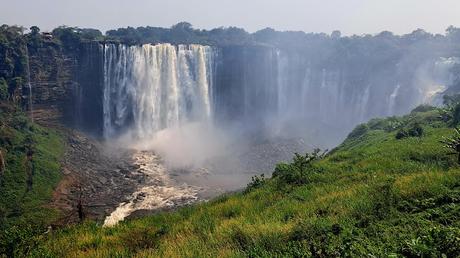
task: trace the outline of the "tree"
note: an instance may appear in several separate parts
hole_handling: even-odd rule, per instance
[[[181,22],[177,24],[172,26],[171,29],[174,30],[188,31],[191,32],[193,31],[193,27],[192,24],[191,24],[187,22]]]
[[[341,37],[341,32],[338,30],[336,30],[331,33],[331,38],[335,40],[340,39]]]
[[[294,185],[299,185],[307,183],[308,181],[309,174],[315,171],[313,168],[313,163],[318,160],[322,159],[326,154],[327,150],[322,153],[320,149],[316,149],[311,153],[306,153],[304,156],[296,152],[291,164],[281,163],[277,164],[275,170],[272,175],[273,178],[278,178],[281,182]]]
[[[35,26],[31,26],[33,27],[30,27],[31,34],[34,36],[38,35],[40,32],[40,31],[39,27]]]
[[[457,28],[451,25],[446,30],[446,36],[452,40],[456,41],[460,40],[460,28]]]
[[[61,26],[57,28],[55,28],[52,32],[53,36],[62,42],[62,44],[65,48],[69,50],[73,50],[78,49],[81,42],[81,37],[79,33],[78,32],[78,28],[73,27]]]
[[[460,129],[456,128],[455,129],[455,133],[453,136],[449,137],[443,137],[443,138],[440,142],[446,145],[443,146],[453,151],[452,153],[449,153],[449,155],[457,155],[457,161],[459,165],[460,163]]]
[[[102,32],[96,29],[85,28],[81,29],[79,27],[76,31],[81,37],[82,38],[86,40],[101,40],[103,39],[103,35]]]

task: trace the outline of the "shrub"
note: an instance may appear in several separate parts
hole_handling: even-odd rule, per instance
[[[452,119],[453,117],[452,122],[453,126],[455,126],[459,124],[460,122],[460,103],[454,106],[456,107],[453,108],[452,115]]]
[[[369,129],[368,125],[366,124],[359,124],[348,136],[348,138],[357,138],[365,134]]]
[[[393,117],[392,117],[384,119],[380,118],[375,118],[370,120],[367,124],[370,130],[383,130],[386,132],[391,132],[401,127],[402,127],[402,123],[399,118]]]
[[[422,112],[420,113],[431,111],[436,109],[437,108],[429,105],[423,104],[421,105],[420,105],[415,108],[411,111],[412,115],[413,113]]]
[[[419,123],[414,123],[410,128],[408,131],[409,136],[414,137],[422,137],[423,135],[423,129]]]
[[[453,152],[449,154],[453,155],[457,155],[457,160],[460,165],[460,130],[459,128],[455,128],[455,135],[454,135],[450,137],[443,137],[443,138],[440,142],[444,144],[444,147],[449,149],[453,151]]]
[[[277,165],[273,174],[273,178],[278,178],[282,182],[289,184],[295,185],[299,185],[304,184],[308,182],[308,175],[312,172],[314,172],[313,166],[312,166],[314,162],[321,159],[325,156],[325,152],[321,153],[320,149],[316,149],[311,153],[307,153],[304,155],[300,155],[299,153],[295,153],[292,164],[281,163]]]
[[[453,109],[451,107],[447,107],[442,109],[438,112],[440,113],[439,117],[441,120],[442,121],[446,123],[452,119],[453,118],[452,113]]]
[[[399,130],[395,136],[396,139],[398,140],[409,137],[422,137],[424,131],[422,126],[418,123],[415,123],[407,129],[403,128]]]
[[[432,227],[427,231],[423,231],[419,233],[420,237],[415,238],[405,242],[402,246],[401,251],[402,254],[408,257],[460,257],[460,229],[453,227]]]
[[[457,227],[444,227],[446,228],[438,227],[432,227],[429,233],[431,239],[433,239],[433,246],[437,249],[439,253],[445,254],[448,257],[460,257],[460,229]]]
[[[402,122],[401,122],[397,120],[389,120],[386,126],[386,127],[382,128],[387,132],[391,132],[401,127],[402,126]]]
[[[41,233],[38,228],[34,228],[30,226],[14,226],[7,229],[0,231],[0,258],[2,253],[9,257],[16,257],[27,256],[30,252],[36,248],[37,242],[37,236]]]
[[[20,77],[17,77],[13,78],[11,83],[9,85],[8,91],[10,96],[14,95],[17,90],[21,87],[23,83],[23,79]]]
[[[398,140],[405,138],[409,136],[409,134],[404,128],[402,129],[401,129],[396,133],[395,138]]]
[[[251,181],[247,186],[244,192],[247,193],[255,189],[262,187],[266,182],[266,180],[264,174],[260,174],[262,175],[258,175],[252,176]]]
[[[341,225],[332,223],[326,219],[321,219],[312,224],[307,224],[303,222],[300,222],[295,225],[289,237],[290,241],[299,241],[307,243],[309,252],[312,257],[341,257],[340,250],[339,246],[341,245],[338,240],[341,233],[343,229]]]
[[[8,96],[8,86],[4,78],[2,76],[0,79],[0,100],[7,100]]]

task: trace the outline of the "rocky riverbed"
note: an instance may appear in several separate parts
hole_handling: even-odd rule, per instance
[[[131,158],[134,151],[117,149],[110,152],[99,142],[75,131],[66,132],[67,137],[66,150],[62,164],[63,178],[54,193],[53,201],[51,205],[61,210],[62,217],[56,224],[63,224],[74,223],[87,218],[99,221],[103,221],[106,216],[112,212],[119,203],[126,201],[128,197],[126,193],[134,192],[139,184],[142,184],[145,180],[145,176],[136,172],[139,168]]]
[[[139,167],[136,171],[145,179],[143,183],[139,185],[137,190],[129,196],[127,201],[121,203],[104,221],[104,226],[111,226],[116,224],[120,221],[131,215],[134,211],[151,211],[168,209],[193,203],[198,200],[198,192],[203,191],[203,188],[189,185],[185,183],[180,184],[171,177],[166,168],[162,163],[161,159],[154,153],[150,151],[136,151],[133,155],[135,167]]]
[[[85,219],[92,219],[98,221],[106,226],[110,226],[130,217],[138,217],[164,210],[168,210],[192,203],[209,199],[229,191],[237,191],[245,186],[253,175],[263,173],[270,174],[277,162],[290,159],[294,152],[301,152],[307,148],[305,143],[300,139],[285,140],[278,142],[265,142],[256,144],[244,152],[237,150],[229,155],[213,158],[206,162],[203,167],[177,168],[168,167],[154,151],[137,150],[107,145],[75,131],[66,131],[67,140],[62,169],[64,177],[55,191],[51,206],[60,210],[63,216],[55,225],[61,225],[78,222]]]

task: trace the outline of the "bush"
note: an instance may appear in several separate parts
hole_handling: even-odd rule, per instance
[[[459,257],[460,253],[460,229],[453,227],[447,227],[443,228],[439,227],[434,227],[425,232],[420,232],[421,237],[418,237],[405,242],[402,247],[401,253],[407,257]]]
[[[409,136],[414,137],[422,137],[423,135],[423,129],[419,123],[414,123],[410,128],[408,131]]]
[[[40,229],[29,226],[14,226],[7,229],[0,231],[0,258],[3,253],[8,257],[16,257],[27,256],[30,252],[36,248],[37,242],[37,236],[42,233]]]
[[[452,115],[452,120],[453,118],[452,122],[453,126],[455,126],[459,124],[460,122],[460,103],[454,106],[456,107],[453,108]]]
[[[399,140],[404,138],[409,137],[409,133],[404,129],[400,129],[395,136],[396,139]]]
[[[365,134],[369,129],[368,125],[366,124],[359,124],[348,136],[348,138],[357,138]]]
[[[9,84],[9,86],[8,91],[10,96],[13,96],[22,85],[23,83],[23,79],[20,77],[16,77],[12,79],[12,83]]]
[[[304,155],[300,155],[299,153],[295,153],[292,164],[281,163],[277,165],[273,174],[273,178],[278,178],[283,182],[288,184],[299,185],[304,184],[308,182],[308,175],[313,172],[314,172],[313,165],[314,162],[321,159],[325,156],[325,152],[321,153],[319,149],[315,149],[312,153],[307,153]]]
[[[388,118],[384,118],[386,119],[379,118],[375,118],[370,120],[367,124],[369,129],[372,130],[383,130],[386,132],[391,132],[402,127],[403,125],[399,118],[395,117],[392,117]]]
[[[343,230],[342,225],[335,223],[335,224],[330,221],[326,219],[321,219],[312,224],[307,224],[303,222],[297,223],[290,234],[289,239],[292,241],[296,241],[303,242],[307,243],[310,256],[315,257],[341,257],[345,255],[340,253],[343,251],[340,247],[342,245],[339,241],[339,236]]]
[[[4,78],[2,76],[0,79],[0,100],[7,100],[8,98],[8,86]]]
[[[419,112],[421,113],[431,111],[436,109],[437,108],[429,105],[423,104],[418,106],[410,112],[413,114],[413,113],[417,113]]]
[[[259,175],[261,176],[257,175],[253,176],[251,179],[251,181],[247,186],[244,192],[247,193],[255,189],[262,187],[266,182],[266,180],[264,174]]]
[[[407,129],[403,128],[399,130],[395,136],[396,139],[398,140],[409,137],[422,137],[424,131],[422,126],[419,123],[415,123]]]

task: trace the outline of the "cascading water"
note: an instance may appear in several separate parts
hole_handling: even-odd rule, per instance
[[[395,114],[396,97],[398,96],[399,91],[401,87],[401,85],[399,84],[398,83],[389,97],[388,103],[389,101],[388,110],[388,115],[392,115]]]
[[[131,147],[137,147],[136,143],[157,142],[155,150],[160,152],[158,142],[167,142],[168,149],[173,144],[169,135],[177,133],[177,127],[180,135],[186,131],[182,127],[189,123],[197,122],[206,124],[211,121],[212,111],[211,95],[213,76],[212,72],[214,52],[213,47],[198,45],[184,45],[174,46],[170,44],[131,46],[110,44],[104,46],[104,82],[103,103],[104,135],[108,140],[129,132]],[[122,220],[136,210],[143,209],[156,209],[184,204],[197,200],[197,188],[184,184],[179,184],[172,180],[163,163],[155,152],[134,152],[133,159],[140,161],[138,173],[144,174],[148,180],[139,186],[138,190],[130,196],[128,201],[120,204],[105,220],[105,226],[113,225]],[[175,134],[173,138],[181,138]],[[142,149],[146,148],[143,144]]]
[[[340,142],[353,127],[372,118],[403,114],[420,104],[429,103],[449,84],[450,69],[458,60],[451,58],[429,58],[415,64],[403,58],[396,63],[383,63],[371,68],[361,64],[357,67],[347,65],[345,61],[341,64],[320,62],[292,51],[267,47],[231,47],[218,49],[200,45],[183,45],[175,46],[168,44],[133,46],[109,44],[104,46],[104,77],[103,124],[105,138],[110,139],[128,133],[136,140],[151,139],[162,130],[179,127],[190,122],[207,122],[212,120],[222,127],[234,121],[242,129],[260,138],[287,137],[308,137],[314,134],[314,144],[323,148],[331,147]]]
[[[209,121],[212,114],[211,110],[212,66],[214,51],[212,47],[199,45],[184,45],[174,46],[170,44],[131,46],[109,44],[104,47],[104,98],[103,102],[104,124],[104,136],[109,138],[130,129],[134,131],[136,137],[141,138],[151,137],[157,132],[164,129],[179,126],[185,122],[200,121]]]
[[[28,100],[28,105],[27,109],[29,112],[30,119],[33,121],[34,120],[33,113],[33,98],[31,78],[30,63],[30,59],[27,45],[26,47],[27,63],[27,86],[28,92],[27,96]]]

